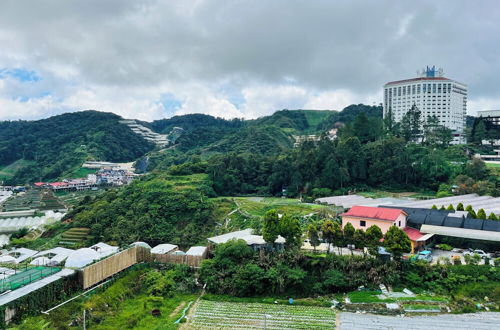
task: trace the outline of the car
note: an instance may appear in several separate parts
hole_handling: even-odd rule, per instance
[[[424,251],[420,251],[417,256],[417,260],[424,260],[430,263],[433,259],[431,252],[432,251],[425,250]]]
[[[499,258],[500,256],[500,251],[496,251],[492,253],[490,253],[490,254],[492,258]]]
[[[484,259],[485,258],[491,258],[490,254],[487,253],[482,250],[474,250],[470,249],[462,254],[465,256],[472,256],[476,254],[480,256],[480,257]]]

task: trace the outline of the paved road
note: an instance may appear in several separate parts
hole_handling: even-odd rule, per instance
[[[407,316],[403,317],[397,316],[387,316],[368,314],[361,314],[344,312],[340,312],[337,316],[339,319],[338,323],[341,330],[369,330],[392,329],[397,330],[401,329],[450,330],[470,329],[479,330],[489,330],[500,329],[500,313],[487,312],[470,314],[451,314],[431,316]]]

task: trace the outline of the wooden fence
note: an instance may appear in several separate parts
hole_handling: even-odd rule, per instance
[[[82,269],[79,274],[80,284],[81,282],[84,290],[98,283],[103,281],[112,276],[137,263],[144,262],[151,262],[185,264],[191,267],[200,267],[202,261],[206,258],[207,252],[200,256],[188,255],[158,254],[151,254],[149,249],[139,246],[135,246],[111,256],[103,260],[97,262]]]
[[[150,253],[148,249],[139,246],[135,246],[130,248],[91,265],[81,270],[80,275],[80,280],[84,290],[102,281],[127,268],[137,263],[150,260]]]
[[[185,264],[191,267],[195,267],[197,268],[201,266],[201,262],[206,258],[206,254],[202,255],[203,256],[184,255],[162,254],[151,254],[152,261],[162,263],[168,263]]]

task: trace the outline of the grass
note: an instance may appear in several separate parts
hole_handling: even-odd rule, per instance
[[[266,197],[262,198],[256,197],[237,197],[233,199],[240,207],[244,211],[252,215],[261,217],[265,215],[265,213],[271,209],[275,209],[280,213],[295,214],[303,216],[328,207],[322,205],[301,203],[298,199]]]
[[[92,169],[80,167],[67,175],[64,176],[64,179],[70,179],[83,178],[87,177],[88,174],[95,174],[97,171],[97,169]]]
[[[329,206],[305,203],[301,203],[298,199],[265,197],[219,197],[211,199],[215,205],[215,215],[216,221],[219,225],[214,234],[219,235],[230,231],[251,228],[259,231],[262,226],[262,218],[266,212],[272,209],[276,209],[280,213],[284,213],[296,215],[303,217],[310,214],[321,212],[326,212],[334,217],[336,214],[333,208]],[[305,218],[303,225],[307,225]]]
[[[427,304],[403,304],[403,308],[405,309],[412,310],[433,310],[440,309],[440,307],[439,305]]]
[[[34,162],[22,159],[20,159],[6,166],[2,167],[0,167],[0,181],[12,178],[18,170],[24,167],[32,165]]]
[[[201,297],[202,301],[203,300],[222,302],[245,303],[275,304],[289,305],[289,297],[271,297],[267,296],[261,297],[238,297],[227,295],[222,295],[206,294]],[[331,299],[327,297],[321,298],[300,298],[294,299],[293,305],[308,306],[331,307]]]
[[[490,168],[493,168],[500,169],[500,163],[486,163],[486,166]]]
[[[146,330],[153,329],[177,329],[178,325],[173,323],[182,315],[182,308],[176,309],[182,304],[187,305],[188,301],[193,301],[197,299],[197,295],[180,294],[170,298],[154,297],[148,296],[144,294],[140,294],[131,298],[124,300],[119,306],[117,311],[107,317],[99,324],[92,325],[92,329],[110,330],[119,329],[142,329]],[[161,315],[156,317],[151,314],[152,309],[160,309]]]
[[[377,296],[382,293],[379,291],[354,291],[347,294],[352,303],[387,303],[401,301],[424,301],[443,302],[447,302],[447,299],[441,296],[434,296],[422,294],[417,295],[414,297],[391,297],[386,299],[382,299]]]
[[[22,320],[23,325],[22,329],[42,329],[41,324],[48,324],[47,329],[82,329],[82,320],[83,310],[87,311],[87,319],[86,324],[88,329],[177,329],[178,325],[173,323],[181,316],[183,307],[189,302],[197,299],[199,295],[178,293],[170,297],[154,297],[147,295],[146,291],[142,284],[141,277],[148,269],[134,268],[124,272],[115,282],[77,298],[46,315],[40,313],[38,316],[26,317]],[[158,308],[162,314],[156,317],[152,316],[151,311]]]

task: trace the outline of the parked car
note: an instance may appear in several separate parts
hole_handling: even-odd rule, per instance
[[[490,253],[490,254],[492,258],[499,258],[500,256],[500,251],[496,251],[492,253]]]
[[[430,263],[433,259],[431,252],[432,251],[425,250],[424,251],[420,251],[417,256],[417,260],[424,260]]]
[[[474,250],[470,249],[470,250],[463,253],[464,257],[465,256],[467,255],[472,256],[476,254],[480,256],[480,257],[484,259],[485,258],[491,258],[490,254],[487,253],[482,250]]]
[[[432,251],[426,250],[422,251],[421,251],[417,254],[411,255],[409,258],[410,261],[424,260],[430,263],[433,259],[431,252]]]

